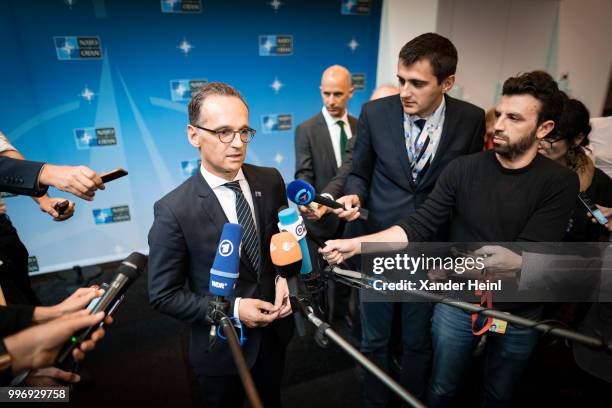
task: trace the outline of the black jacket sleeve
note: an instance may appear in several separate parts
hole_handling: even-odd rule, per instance
[[[405,230],[409,242],[422,242],[427,241],[434,237],[440,226],[446,223],[455,205],[455,198],[457,190],[458,181],[461,177],[461,171],[460,160],[457,159],[452,162],[444,169],[435,185],[434,189],[422,206],[414,213],[396,224]]]
[[[32,323],[32,318],[34,311],[34,306],[28,305],[12,305],[10,306],[0,306],[0,337],[6,337],[14,333],[29,327]]]
[[[45,194],[48,188],[47,186],[39,185],[38,180],[39,175],[44,163],[36,162],[25,160],[21,160],[5,157],[0,157],[0,191],[21,195],[35,196],[39,197]]]

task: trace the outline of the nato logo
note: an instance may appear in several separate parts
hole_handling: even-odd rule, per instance
[[[191,176],[197,173],[198,170],[200,169],[201,161],[200,159],[193,159],[195,160],[190,160],[182,161],[181,164],[181,175],[186,178]]]
[[[221,242],[220,242],[218,251],[221,256],[225,257],[229,256],[233,253],[234,249],[234,245],[231,241],[226,239]]]
[[[366,74],[364,73],[353,73],[351,76],[351,80],[354,90],[359,91],[364,90],[366,86]]]
[[[39,265],[36,256],[29,256],[28,259],[28,273],[38,272],[39,270]]]
[[[197,93],[202,87],[206,85],[208,81],[205,79],[182,79],[180,80],[171,80],[170,82],[171,100],[176,102],[185,101],[189,101],[193,95]]]
[[[75,128],[74,132],[77,148],[81,150],[88,149],[92,147],[116,145],[117,143],[116,133],[114,128]]]
[[[65,36],[55,36],[54,41],[58,60],[68,60],[91,59],[101,59],[102,57],[101,46],[99,37],[87,37]]]
[[[108,224],[127,221],[130,221],[130,214],[128,206],[124,205],[125,206],[119,206],[107,208],[97,209],[93,209],[93,215],[95,224]]]
[[[266,115],[262,115],[261,122],[263,133],[268,133],[280,131],[286,131],[292,129],[292,114],[268,114]]]
[[[202,9],[201,0],[161,0],[161,9],[162,13],[201,13]]]
[[[369,15],[370,13],[372,0],[342,0],[341,5],[341,15]]]
[[[293,39],[291,35],[259,35],[259,56],[287,56],[293,54]]]

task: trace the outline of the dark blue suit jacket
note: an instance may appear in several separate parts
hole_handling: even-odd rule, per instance
[[[225,375],[237,373],[229,348],[225,342],[220,341],[209,351],[209,336],[210,326],[205,320],[209,297],[208,289],[210,272],[223,226],[228,221],[215,194],[199,172],[157,202],[154,207],[154,222],[148,236],[150,249],[148,267],[150,303],[156,310],[191,324],[190,362],[198,375]],[[244,164],[243,171],[252,192],[262,256],[262,271],[259,278],[248,262],[243,250],[240,264],[239,275],[234,293],[236,297],[263,299],[273,303],[275,292],[274,280],[276,275],[269,254],[270,237],[277,232],[278,208],[287,204],[284,181],[276,169],[260,167]],[[252,367],[257,357],[261,339],[261,329],[244,328],[247,339],[243,349],[248,365]],[[287,343],[292,335],[293,319],[285,318],[272,323],[272,327]],[[233,298],[232,303],[229,313],[233,313]]]
[[[44,163],[16,159],[5,157],[0,157],[0,191],[23,195],[35,196],[39,197],[45,194],[48,188],[47,186],[39,185],[38,181],[38,177]]]
[[[417,184],[413,181],[406,149],[403,122],[403,109],[399,95],[395,95],[364,103],[359,120],[358,131],[353,152],[352,167],[345,186],[345,194],[357,194],[360,198],[362,206],[370,211],[368,222],[358,221],[347,224],[345,231],[348,236],[356,236],[380,231],[413,213],[424,201],[433,188],[438,177],[447,164],[455,158],[464,155],[482,151],[485,130],[484,111],[474,105],[446,96],[446,110],[441,139],[434,158],[422,179]]]

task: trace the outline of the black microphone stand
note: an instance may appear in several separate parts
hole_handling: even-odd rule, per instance
[[[575,331],[563,328],[553,324],[550,320],[544,321],[537,321],[466,302],[446,296],[420,290],[409,291],[409,295],[430,301],[436,303],[442,303],[468,312],[480,314],[484,316],[497,318],[512,324],[533,329],[548,334],[574,342],[582,344],[592,349],[604,351],[608,353],[612,353],[612,344],[607,344],[604,340],[591,336],[585,335]],[[325,271],[326,274],[332,274],[340,282],[345,284],[363,289],[375,290],[371,283],[374,280],[387,281],[382,276],[374,278],[354,271],[346,270],[333,266],[329,266]]]
[[[247,397],[251,406],[255,408],[262,408],[263,406],[241,348],[236,331],[231,321],[228,316],[230,303],[220,296],[215,296],[209,303],[206,317],[207,321],[213,325],[211,332],[211,336],[215,336],[214,327],[220,325],[227,340],[236,366],[238,370]]]
[[[317,330],[317,334],[322,338],[328,338],[336,344],[366,369],[376,377],[412,407],[421,408],[427,407],[408,392],[398,383],[386,373],[368,359],[360,352],[331,328],[331,326],[317,317],[314,312],[307,299],[298,296],[292,299],[292,305],[294,312],[298,312],[314,325]]]

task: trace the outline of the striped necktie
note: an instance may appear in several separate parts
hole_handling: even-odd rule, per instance
[[[414,121],[414,123],[419,129],[419,133],[415,135],[414,140],[414,147],[415,157],[412,163],[412,175],[414,180],[417,180],[421,171],[425,168],[429,159],[430,155],[426,154],[430,141],[429,132],[423,132],[424,124],[425,126],[426,120],[424,119],[419,119]]]
[[[223,184],[236,194],[236,209],[238,221],[239,223],[244,229],[242,240],[242,244],[248,259],[251,265],[259,276],[260,270],[260,251],[259,240],[253,219],[251,210],[244,196],[240,186],[239,181],[234,181]]]

